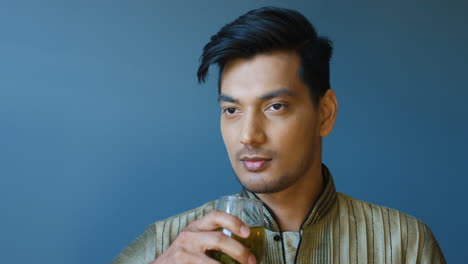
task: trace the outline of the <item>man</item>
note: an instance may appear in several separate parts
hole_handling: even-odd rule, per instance
[[[265,208],[266,248],[263,263],[445,263],[445,259],[430,229],[421,221],[395,210],[360,201],[336,192],[330,171],[322,162],[322,138],[330,134],[336,120],[338,105],[334,91],[330,89],[329,74],[329,62],[332,51],[330,41],[317,35],[316,31],[305,17],[296,11],[278,8],[268,7],[250,11],[221,29],[204,48],[198,73],[199,82],[203,82],[211,65],[219,65],[219,102],[221,106],[221,131],[231,164],[237,177],[243,188],[239,195],[262,200]],[[239,219],[214,209],[217,204],[213,201],[195,209],[153,224],[123,252],[115,259],[114,264],[199,263],[219,263],[205,255],[207,250],[221,250],[241,263],[257,263],[252,253],[238,242],[217,230],[224,227],[240,237],[248,237],[249,229]]]

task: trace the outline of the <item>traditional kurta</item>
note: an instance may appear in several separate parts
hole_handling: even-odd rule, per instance
[[[261,264],[323,263],[446,263],[442,252],[433,234],[427,225],[415,218],[395,210],[354,199],[344,194],[336,192],[332,176],[327,167],[322,165],[325,186],[319,198],[301,227],[300,232],[281,232],[278,225],[268,208],[264,206],[265,230],[266,245],[264,257]],[[113,264],[146,264],[154,260],[164,252],[189,223],[202,217],[216,207],[217,201],[212,201],[200,207],[158,222],[153,224],[114,260]],[[244,189],[237,195],[259,199],[256,195]]]

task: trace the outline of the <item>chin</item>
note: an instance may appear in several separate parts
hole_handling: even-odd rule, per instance
[[[270,193],[276,193],[284,190],[291,186],[295,182],[290,180],[288,177],[281,177],[275,181],[270,180],[263,178],[257,177],[257,179],[253,179],[253,178],[246,175],[247,180],[237,177],[242,186],[249,191],[255,193],[267,194]],[[259,174],[255,176],[260,176]]]

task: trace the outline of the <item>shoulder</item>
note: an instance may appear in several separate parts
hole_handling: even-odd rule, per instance
[[[178,233],[184,229],[187,225],[196,220],[201,218],[211,211],[215,209],[217,204],[217,200],[211,201],[206,203],[201,206],[165,219],[156,222],[152,224],[156,231],[163,232],[167,232],[166,229],[170,229],[169,233],[170,232],[174,232]]]
[[[395,209],[379,205],[374,204],[366,201],[356,199],[348,195],[342,193],[338,193],[338,201],[340,212],[343,211],[358,218],[370,216],[382,221],[385,220],[393,222],[396,221],[401,221],[405,222],[408,221],[414,224],[421,225],[421,227],[426,226],[424,223],[415,217]]]
[[[188,224],[202,217],[212,210],[216,208],[217,201],[212,201],[196,208],[156,222],[148,226],[144,233],[137,238],[123,251],[114,259],[113,264],[145,264],[157,258],[173,242],[180,232],[184,230]]]
[[[383,248],[390,246],[390,250],[393,247],[399,248],[401,253],[404,258],[417,262],[430,263],[445,263],[444,258],[436,239],[431,230],[424,222],[413,216],[391,208],[374,204],[353,198],[347,194],[338,193],[338,212],[340,221],[346,221],[357,229],[362,231],[361,235],[380,241]]]

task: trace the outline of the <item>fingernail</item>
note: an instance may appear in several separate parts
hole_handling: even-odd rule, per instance
[[[252,254],[251,253],[248,259],[248,263],[251,264],[256,264],[256,259],[254,255]]]
[[[250,229],[248,227],[244,226],[242,226],[240,232],[241,230],[241,234],[245,237],[248,237],[250,233]]]

